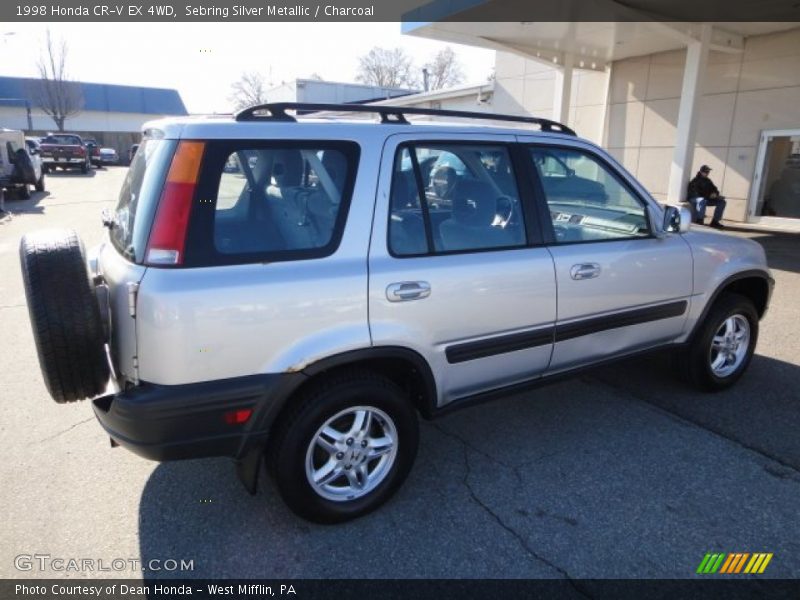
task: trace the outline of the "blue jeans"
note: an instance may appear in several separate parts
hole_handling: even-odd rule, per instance
[[[689,200],[693,213],[693,217],[695,221],[702,223],[705,219],[707,206],[714,206],[714,212],[712,221],[719,222],[722,218],[726,206],[726,202],[725,198],[721,196],[717,196],[716,198],[708,199],[700,197]]]

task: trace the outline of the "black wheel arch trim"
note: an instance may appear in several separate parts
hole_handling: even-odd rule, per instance
[[[310,378],[335,368],[366,362],[372,360],[400,359],[410,363],[420,375],[424,384],[425,392],[423,401],[419,407],[423,417],[428,418],[435,411],[437,402],[437,390],[436,381],[431,368],[426,359],[419,353],[406,347],[398,346],[374,346],[372,347],[348,351],[318,360],[305,367],[302,372]]]
[[[711,308],[718,298],[732,283],[745,279],[758,278],[763,279],[767,286],[767,298],[766,298],[763,311],[759,311],[759,319],[763,318],[769,306],[774,287],[775,281],[768,271],[757,269],[750,269],[732,274],[723,280],[715,289],[704,306],[703,310],[697,319],[687,339],[691,340],[695,336],[709,312]]]

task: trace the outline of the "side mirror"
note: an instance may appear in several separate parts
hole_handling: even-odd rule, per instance
[[[39,154],[39,150],[35,148],[30,148],[29,151],[30,155],[35,155]]]
[[[690,227],[692,218],[690,210],[685,206],[674,206],[670,205],[665,207],[663,226],[664,232],[677,233],[684,233],[688,231]]]
[[[648,214],[653,233],[657,238],[661,239],[665,237],[670,233],[684,233],[689,230],[691,222],[691,213],[684,207],[678,207],[669,205],[664,207],[663,215],[663,219],[656,208],[652,206],[648,207]]]

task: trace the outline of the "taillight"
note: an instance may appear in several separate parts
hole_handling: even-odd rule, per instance
[[[77,154],[80,156],[85,156],[85,150],[83,147],[79,147],[77,151]]]
[[[200,165],[204,149],[204,142],[182,141],[178,146],[172,160],[153,223],[145,256],[145,263],[149,265],[181,265],[184,258],[185,244],[192,202],[194,197]]]

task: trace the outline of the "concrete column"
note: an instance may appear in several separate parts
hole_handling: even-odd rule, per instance
[[[569,117],[573,72],[574,58],[571,53],[564,53],[564,63],[561,68],[556,70],[555,89],[552,119],[560,123],[567,124]]]
[[[696,131],[698,100],[702,93],[702,84],[704,80],[713,26],[707,23],[701,25],[700,39],[688,43],[679,110],[676,141],[670,173],[668,192],[668,203],[677,203],[685,200],[686,187],[692,174]]]

